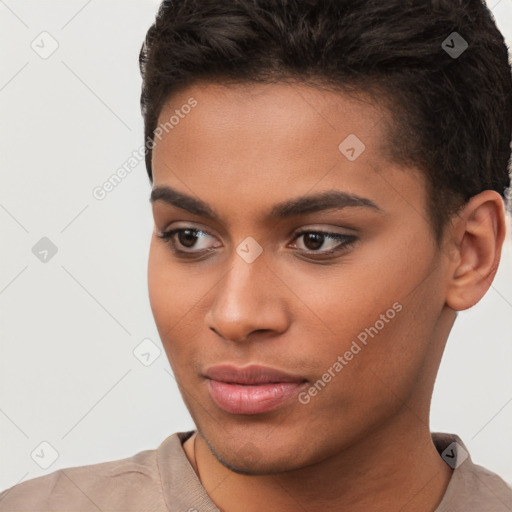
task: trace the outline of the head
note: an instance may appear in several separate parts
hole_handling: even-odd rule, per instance
[[[509,183],[510,138],[512,130],[512,80],[506,45],[486,6],[479,1],[442,2],[296,1],[239,0],[228,4],[207,0],[164,1],[142,47],[140,58],[143,81],[141,101],[148,147],[146,166],[153,188],[154,235],[151,244],[148,274],[151,305],[160,336],[187,407],[212,450],[225,465],[241,472],[277,472],[305,466],[349,447],[378,429],[428,428],[428,406],[441,355],[457,311],[471,307],[487,292],[496,271],[505,234],[504,199]],[[306,382],[297,398],[270,412],[252,415],[226,413],[212,401],[204,373],[212,364],[265,365],[302,377]],[[455,31],[467,41],[469,47],[454,59],[441,44]],[[249,463],[238,453],[250,441],[261,456]],[[318,434],[297,456],[297,448],[310,431]]]

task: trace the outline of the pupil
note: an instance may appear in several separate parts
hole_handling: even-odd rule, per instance
[[[310,250],[312,250],[317,249],[321,247],[323,243],[323,239],[324,235],[312,233],[311,234],[307,234],[304,242],[305,242],[306,247]],[[307,243],[307,241],[313,239],[313,247],[310,247],[310,244]],[[315,244],[315,240],[316,238],[316,242]]]
[[[196,240],[196,238],[194,234],[196,232],[193,230],[187,229],[185,230],[180,232],[178,237],[181,244],[189,248],[193,246]],[[184,244],[184,242],[185,237],[190,242],[192,242],[190,244],[186,242]]]

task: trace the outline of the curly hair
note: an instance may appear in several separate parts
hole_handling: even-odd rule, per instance
[[[173,93],[198,81],[215,81],[221,83],[274,83],[292,80],[321,85],[346,93],[363,93],[387,109],[390,116],[387,151],[392,162],[417,168],[426,175],[429,213],[435,238],[439,243],[447,220],[472,197],[486,189],[496,190],[504,199],[510,183],[510,163],[512,124],[512,76],[507,47],[488,7],[482,0],[234,0],[170,0],[162,2],[141,48],[139,62],[142,78],[141,106],[146,140],[152,140],[162,107]],[[467,49],[457,56],[450,55],[445,45],[453,46],[453,32],[467,44]],[[146,169],[152,183],[152,153],[150,149],[146,154]]]

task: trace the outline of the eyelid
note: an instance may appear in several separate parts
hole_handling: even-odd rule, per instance
[[[160,238],[166,239],[170,239],[177,233],[188,230],[197,233],[203,233],[208,236],[209,236],[218,240],[218,237],[206,229],[190,225],[185,226],[179,226],[169,227],[165,229],[160,231],[161,232],[156,234]],[[191,252],[190,250],[186,252]]]
[[[294,229],[289,233],[288,238],[295,238],[301,234],[313,232],[328,235],[348,236],[357,235],[357,230],[353,228],[348,227],[341,228],[339,225],[334,228],[344,229],[344,232],[332,231],[330,226],[326,226],[325,224],[315,225],[313,224],[299,227]],[[172,223],[160,230],[162,234],[170,231],[182,229],[184,230],[189,229],[195,231],[203,232],[218,239],[220,238],[217,235],[212,233],[209,227],[204,227],[199,223],[192,223],[189,221],[180,221],[185,223],[185,225],[181,226],[178,220],[178,225],[173,225],[176,223]]]
[[[308,234],[319,234],[324,236],[326,240],[330,239],[337,242],[333,249],[325,250],[319,250],[297,249],[297,255],[313,261],[318,261],[330,259],[334,259],[351,249],[353,245],[357,242],[359,237],[354,234],[345,233],[334,231],[330,231],[324,228],[316,228],[313,226],[303,226],[293,232],[291,243],[296,244],[298,239],[303,235]],[[188,230],[197,233],[203,233],[214,238],[218,238],[207,230],[202,228],[193,226],[189,221],[188,225],[169,228],[157,235],[161,239],[166,243],[177,258],[186,259],[193,261],[201,260],[210,253],[214,252],[218,246],[202,248],[202,249],[187,248],[183,249],[178,247],[179,242],[175,241],[175,235],[181,232]]]
[[[355,228],[348,225],[340,226],[341,225],[336,226],[328,223],[322,224],[307,224],[293,230],[292,231],[290,236],[294,236],[298,233],[309,232],[319,232],[331,234],[348,235],[356,235],[359,231]]]
[[[319,251],[304,249],[299,250],[301,253],[307,255],[317,255],[317,257],[327,256],[344,252],[356,242],[358,238],[355,234],[351,234],[325,230],[326,229],[310,228],[301,228],[295,232],[294,232],[292,244],[296,244],[298,239],[303,235],[308,234],[320,234],[324,236],[326,240],[330,239],[336,241],[336,245],[332,249]]]

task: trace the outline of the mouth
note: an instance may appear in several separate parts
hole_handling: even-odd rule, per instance
[[[254,365],[243,367],[237,367],[230,365],[222,365],[209,368],[205,373],[208,385],[209,394],[216,405],[226,412],[233,414],[258,414],[273,410],[283,405],[299,392],[308,383],[305,378],[267,367]]]

